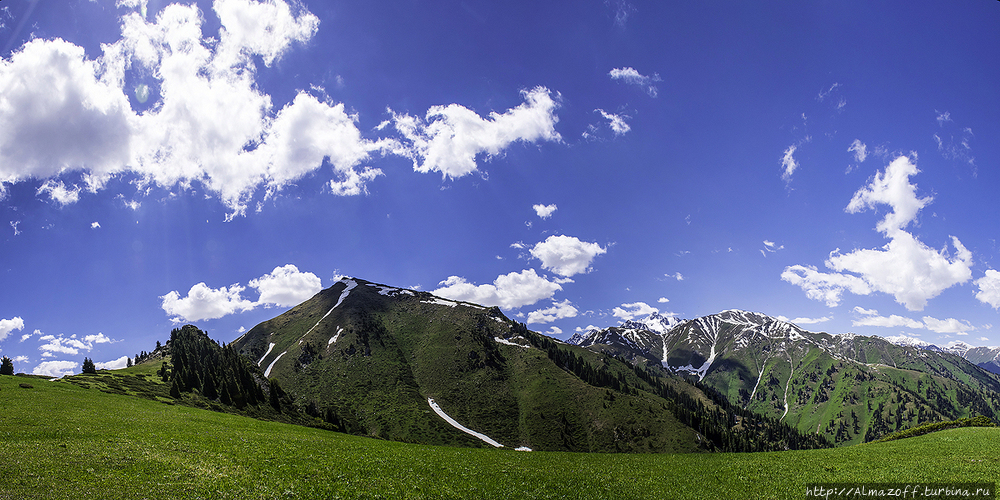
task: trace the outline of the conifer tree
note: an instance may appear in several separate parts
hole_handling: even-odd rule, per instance
[[[82,367],[82,373],[89,374],[96,374],[96,368],[93,362],[90,358],[85,358]]]
[[[9,357],[3,356],[0,360],[0,375],[14,375],[14,369],[12,361]]]

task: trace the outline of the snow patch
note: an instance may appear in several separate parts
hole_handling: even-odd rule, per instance
[[[342,327],[338,326],[337,329],[337,333],[332,337],[328,340],[328,345],[330,345],[336,342],[339,337],[343,332],[344,331]]]
[[[465,427],[446,414],[432,398],[428,398],[428,403],[434,411],[451,425],[462,432],[469,434],[495,447],[503,447],[503,445],[483,434],[472,430]]]
[[[525,446],[523,446],[515,448],[515,451],[524,451],[529,452],[534,451],[530,448]]]
[[[348,279],[346,279],[346,288],[342,291],[338,301],[320,320],[303,335],[303,337],[307,335],[320,324],[320,322],[332,313],[334,309],[340,305],[347,297],[352,289],[353,289],[358,285],[356,281]]]
[[[440,305],[452,307],[455,307],[459,304],[456,302],[447,300],[435,297],[434,299],[430,300],[426,300],[420,301],[423,303]]]
[[[499,343],[512,346],[524,348],[528,348],[531,346],[519,344],[503,338],[499,337],[495,337],[494,340]],[[520,336],[514,337],[512,338],[516,339],[527,340]]]
[[[279,355],[271,362],[267,368],[264,373],[265,378],[269,377],[269,375],[272,369],[278,360],[288,352],[286,350]]]
[[[258,362],[258,366],[262,366],[261,365],[263,361],[268,355],[276,345],[275,343],[270,343],[267,349],[267,350]]]

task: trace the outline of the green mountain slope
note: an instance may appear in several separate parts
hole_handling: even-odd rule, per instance
[[[4,452],[0,464],[0,499],[144,499],[404,498],[419,499],[536,498],[621,499],[704,498],[803,499],[805,485],[812,482],[874,482],[995,481],[1000,474],[1000,430],[984,428],[954,429],[897,441],[832,449],[760,453],[673,454],[586,454],[555,452],[518,453],[508,449],[477,449],[404,444],[249,418],[83,388],[64,381],[48,381],[0,375],[0,435]],[[113,372],[135,376],[131,369]]]
[[[671,371],[683,373],[721,392],[731,403],[786,422],[805,432],[818,432],[841,444],[856,444],[924,423],[984,415],[996,421],[1000,414],[1000,378],[956,355],[897,345],[880,338],[809,332],[789,323],[752,312],[729,311],[680,323],[666,331],[656,332],[638,328],[613,328],[593,333],[582,342],[594,351],[620,354],[635,361],[659,363]]]
[[[678,380],[669,383],[684,388],[668,390],[668,383],[619,360],[539,336],[505,317],[498,309],[442,299],[423,292],[399,289],[355,279],[344,279],[309,300],[245,333],[231,345],[255,362],[297,402],[348,432],[407,442],[488,447],[487,442],[457,428],[438,415],[431,402],[459,424],[509,448],[526,447],[535,450],[673,452],[719,449],[743,449],[756,439],[762,447],[821,445],[770,421],[758,423],[750,412],[743,416],[745,426],[736,425],[740,417],[727,405],[716,405],[701,390]],[[755,434],[758,425],[774,429],[771,440]]]

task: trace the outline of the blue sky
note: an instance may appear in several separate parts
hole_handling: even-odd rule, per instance
[[[110,368],[168,338],[171,328],[190,321],[225,343],[346,275],[502,307],[508,315],[559,338],[658,312],[689,319],[736,307],[782,317],[814,331],[912,337],[935,343],[999,344],[1000,130],[1000,8],[996,2],[647,2],[616,0],[577,2],[303,2],[228,0],[171,3],[157,0],[69,1],[6,0],[0,10],[0,354],[14,358],[16,371],[55,374],[77,372],[85,355]]]

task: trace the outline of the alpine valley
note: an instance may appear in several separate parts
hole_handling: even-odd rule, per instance
[[[574,335],[569,342],[599,352],[616,355],[638,365],[659,366],[672,373],[693,379],[721,393],[732,404],[789,424],[803,432],[816,432],[839,445],[866,442],[922,423],[984,415],[996,421],[1000,407],[1000,378],[988,368],[995,369],[996,351],[986,348],[941,347],[905,341],[906,337],[889,340],[877,337],[809,332],[793,324],[758,313],[733,310],[682,322],[655,314],[641,321],[629,321],[619,326]]]
[[[174,330],[165,345],[136,357],[136,367],[150,365],[158,377],[139,385],[129,377],[106,375],[70,377],[71,382],[163,401],[390,440],[421,444],[589,452],[769,451],[818,448],[869,442],[919,425],[982,416],[996,422],[1000,413],[1000,377],[973,362],[989,367],[990,353],[958,346],[902,345],[878,337],[808,332],[793,324],[761,314],[734,310],[686,321],[654,314],[638,321],[576,335],[565,342],[531,331],[494,308],[351,278],[345,278],[275,318],[259,324],[228,345],[220,345],[191,324]]]

